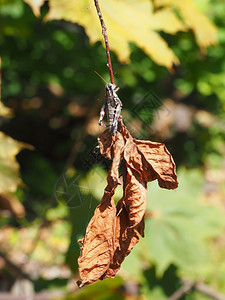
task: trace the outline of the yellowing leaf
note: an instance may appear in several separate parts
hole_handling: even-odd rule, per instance
[[[35,16],[38,17],[40,16],[40,9],[43,4],[44,4],[45,0],[24,0],[27,4],[31,6],[32,9]]]
[[[33,147],[32,146],[21,142],[19,142],[6,135],[2,132],[0,132],[0,158],[5,159],[10,159],[10,160],[15,158],[15,155],[17,155],[21,149],[26,148],[31,149],[32,151]]]
[[[165,31],[165,32],[173,34],[177,32],[182,30],[183,31],[187,30],[187,28],[185,25],[181,24],[181,22],[174,13],[172,9],[168,7],[159,10],[154,13],[150,21],[153,29]]]
[[[0,132],[0,209],[12,211],[17,217],[24,217],[25,213],[25,210],[23,206],[16,197],[13,193],[17,190],[18,185],[22,185],[22,181],[20,177],[19,165],[15,157],[22,148],[26,148],[33,149],[33,147],[29,145],[19,142],[6,135],[2,132]],[[8,113],[7,108],[5,113]]]
[[[192,0],[142,0],[136,1],[132,0],[101,0],[99,4],[108,30],[109,41],[111,49],[117,54],[118,58],[121,62],[129,63],[130,51],[129,43],[133,42],[158,64],[170,68],[175,64],[179,63],[178,59],[166,42],[157,31],[164,31],[171,34],[174,34],[179,31],[186,31],[191,28],[194,31],[197,41],[200,47],[205,47],[217,43],[217,33],[216,28],[195,6]],[[84,27],[91,43],[100,41],[104,44],[100,24],[93,0],[49,0],[49,5],[50,9],[45,19],[46,21],[64,19],[68,21],[74,22]],[[40,15],[40,7],[43,3],[43,0],[23,0],[32,6],[35,15]],[[175,8],[182,18],[179,18],[173,8]]]
[[[11,193],[16,191],[18,185],[22,183],[22,182],[19,175],[19,165],[15,157],[22,148],[26,148],[33,149],[33,147],[29,145],[19,142],[6,135],[2,132],[0,132],[0,194],[5,194],[9,192]]]
[[[211,22],[197,9],[192,0],[182,0],[184,1],[176,0],[155,0],[155,4],[157,7],[164,6],[175,6],[175,7],[178,11],[182,17],[187,26],[193,30],[195,34],[197,42],[198,43],[200,47],[208,47],[208,46],[216,43],[217,41],[217,31],[215,25]]]
[[[12,115],[12,110],[9,108],[3,105],[3,104],[0,100],[0,116],[7,117],[12,117],[13,113]]]
[[[8,160],[5,158],[0,157],[0,194],[4,194],[10,192],[10,193],[15,192],[17,188],[22,182],[19,176],[19,166],[18,162],[14,159],[11,158]]]
[[[161,36],[155,30],[163,30],[170,33],[174,33],[180,30],[186,30],[186,28],[177,17],[173,11],[167,8],[164,9],[159,12],[154,13],[152,4],[150,0],[132,1],[105,0],[100,2],[102,13],[107,26],[110,44],[111,49],[116,53],[121,62],[129,62],[130,51],[129,42],[133,42],[138,46],[157,63],[165,66],[171,68],[173,63],[178,64],[178,59]],[[49,0],[50,10],[45,20],[62,19],[78,23],[84,27],[92,43],[99,41],[103,41],[100,24],[94,4],[93,0],[80,1],[62,0]]]

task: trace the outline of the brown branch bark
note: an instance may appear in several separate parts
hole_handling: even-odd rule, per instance
[[[94,0],[98,16],[99,16],[100,21],[102,29],[102,33],[104,38],[106,48],[107,60],[107,65],[109,69],[110,79],[112,84],[114,84],[114,79],[112,67],[110,53],[110,49],[108,39],[107,33],[107,29],[105,24],[103,18],[98,1],[99,0]]]

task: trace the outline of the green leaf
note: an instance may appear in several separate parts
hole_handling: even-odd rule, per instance
[[[152,216],[146,222],[145,238],[149,248],[149,259],[155,263],[158,275],[162,275],[168,266],[172,263],[184,270],[192,270],[192,273],[197,273],[203,268],[205,268],[210,258],[209,250],[205,239],[217,236],[222,233],[225,225],[225,217],[217,207],[203,204],[200,203],[199,198],[202,188],[202,176],[200,172],[195,170],[191,171],[182,170],[178,173],[179,185],[177,191],[165,191],[152,184],[149,186],[148,197],[150,204]]]
[[[80,181],[80,185],[87,188],[87,191],[91,193],[93,197],[100,201],[101,197],[102,199],[104,188],[106,187],[107,183],[107,173],[101,167],[96,165],[88,172],[86,177]]]
[[[159,300],[167,299],[167,297],[164,292],[162,287],[158,286],[157,286],[150,290],[147,285],[144,285],[142,289],[142,294],[146,296],[146,299],[157,300],[161,299]]]
[[[134,279],[138,281],[141,279],[145,264],[144,261],[147,261],[147,257],[145,257],[145,253],[147,253],[147,249],[148,250],[145,243],[143,243],[143,239],[141,239],[138,245],[132,249],[131,253],[126,257],[122,264],[121,269],[123,273],[124,274],[130,279]]]
[[[123,280],[119,277],[114,278],[116,279],[107,279],[103,281],[99,281],[91,285],[89,285],[82,289],[80,293],[78,294],[72,294],[62,299],[65,300],[74,300],[72,299],[81,300],[90,300],[88,299],[97,300],[109,300],[113,299],[124,300],[123,292],[119,290],[119,289],[123,283]]]
[[[67,206],[62,204],[63,203],[59,203],[59,205],[57,207],[48,209],[48,212],[47,210],[46,216],[47,220],[52,221],[62,218],[66,218],[68,214],[68,208]]]

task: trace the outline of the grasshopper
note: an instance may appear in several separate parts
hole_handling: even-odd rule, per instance
[[[118,119],[120,118],[120,114],[122,109],[122,103],[116,93],[119,89],[116,85],[111,83],[107,83],[105,86],[105,102],[102,107],[101,110],[100,114],[99,123],[100,126],[109,127],[109,129],[110,133],[114,136],[116,133],[118,129]],[[108,121],[108,125],[103,124],[102,121],[104,117],[105,113],[106,111]]]

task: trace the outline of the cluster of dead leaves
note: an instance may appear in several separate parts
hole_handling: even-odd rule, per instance
[[[99,279],[111,278],[115,276],[125,258],[139,241],[139,235],[144,236],[144,218],[147,201],[147,182],[157,179],[160,187],[168,189],[175,189],[178,185],[174,161],[164,144],[155,142],[137,140],[133,138],[121,120],[120,122],[121,128],[113,138],[107,129],[98,140],[101,154],[107,159],[112,161],[107,180],[108,183],[101,201],[88,225],[85,237],[79,241],[82,245],[82,253],[78,260],[81,281],[77,282],[79,287],[92,283]],[[112,198],[119,183],[119,167],[123,159],[123,196],[116,206]]]

